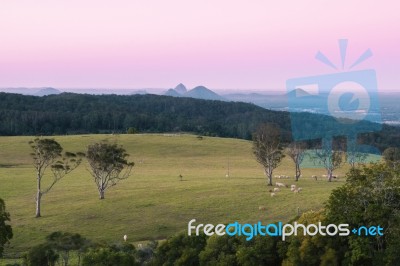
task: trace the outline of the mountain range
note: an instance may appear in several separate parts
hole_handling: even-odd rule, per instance
[[[181,83],[174,88],[175,89],[170,88],[167,92],[163,94],[167,96],[178,97],[186,97],[198,99],[211,100],[218,100],[222,101],[226,100],[221,96],[213,91],[209,89],[204,86],[198,86],[194,88],[191,90],[187,90],[187,88]]]

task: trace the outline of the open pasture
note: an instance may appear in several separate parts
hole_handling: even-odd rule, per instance
[[[135,164],[132,175],[107,191],[104,200],[99,200],[95,185],[87,169],[86,160],[73,172],[55,185],[53,189],[42,198],[42,218],[34,218],[35,210],[35,173],[31,162],[29,142],[34,137],[0,137],[0,197],[4,199],[11,216],[14,235],[10,246],[6,248],[6,255],[16,255],[39,243],[49,234],[55,231],[66,231],[80,234],[92,240],[114,242],[121,241],[123,236],[128,234],[128,241],[136,243],[151,239],[162,239],[180,231],[187,230],[187,222],[194,218],[200,223],[258,222],[288,221],[296,215],[299,207],[300,212],[321,208],[329,195],[331,190],[344,182],[344,174],[349,169],[347,165],[336,171],[340,178],[330,183],[320,177],[325,173],[323,169],[303,168],[303,176],[296,185],[302,188],[300,193],[290,192],[290,185],[295,184],[293,162],[286,156],[280,167],[274,171],[274,175],[288,175],[290,179],[275,179],[274,181],[285,183],[289,188],[281,187],[274,197],[270,197],[272,187],[268,187],[261,167],[255,160],[252,154],[252,143],[244,140],[206,137],[200,138],[194,135],[156,134],[136,134],[134,135],[92,135],[58,136],[53,137],[69,152],[85,151],[87,144],[106,139],[111,142],[115,141],[124,146]],[[319,175],[319,180],[315,181],[311,175]],[[47,175],[47,180],[51,180],[51,175]]]

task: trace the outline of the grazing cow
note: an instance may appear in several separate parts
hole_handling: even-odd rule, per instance
[[[281,190],[278,188],[274,188],[274,192],[279,192]]]
[[[273,197],[277,194],[274,193],[269,194],[272,196],[270,197]]]
[[[259,206],[259,210],[261,211],[265,211],[266,209],[266,207],[264,206]]]

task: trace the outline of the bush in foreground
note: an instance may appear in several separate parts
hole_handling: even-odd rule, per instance
[[[0,197],[0,257],[1,259],[4,249],[4,245],[8,243],[9,241],[13,236],[12,227],[8,224],[6,223],[10,221],[10,214],[6,211],[6,207],[4,202]]]

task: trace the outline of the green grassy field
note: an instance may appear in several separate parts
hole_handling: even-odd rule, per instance
[[[259,220],[267,222],[278,221],[287,221],[295,216],[299,207],[301,212],[321,208],[333,188],[343,184],[347,165],[335,172],[342,177],[330,184],[323,179],[316,181],[311,178],[312,174],[321,175],[325,173],[323,169],[303,169],[303,177],[297,184],[304,189],[301,193],[295,194],[284,188],[276,197],[271,198],[262,169],[254,159],[251,149],[251,142],[242,140],[204,137],[201,141],[195,135],[139,134],[136,135],[97,135],[59,136],[54,138],[66,149],[73,152],[84,151],[88,144],[105,139],[122,144],[127,150],[135,164],[132,176],[107,191],[105,200],[99,200],[95,185],[87,170],[86,162],[58,183],[50,192],[43,197],[42,218],[34,218],[35,210],[35,174],[31,162],[28,142],[33,137],[0,137],[0,197],[4,199],[11,215],[14,237],[6,250],[6,255],[14,256],[43,241],[44,237],[54,231],[66,231],[80,234],[95,241],[105,241],[114,242],[121,241],[124,234],[128,235],[129,241],[136,243],[150,239],[163,239],[175,233],[186,230],[188,221],[194,218],[200,223],[255,222]],[[275,174],[291,175],[291,179],[279,180],[289,185],[293,184],[294,166],[289,159],[285,158]],[[230,177],[226,177],[229,164]],[[183,175],[183,181],[179,181],[179,175]],[[265,210],[259,210],[259,206],[265,206]]]

